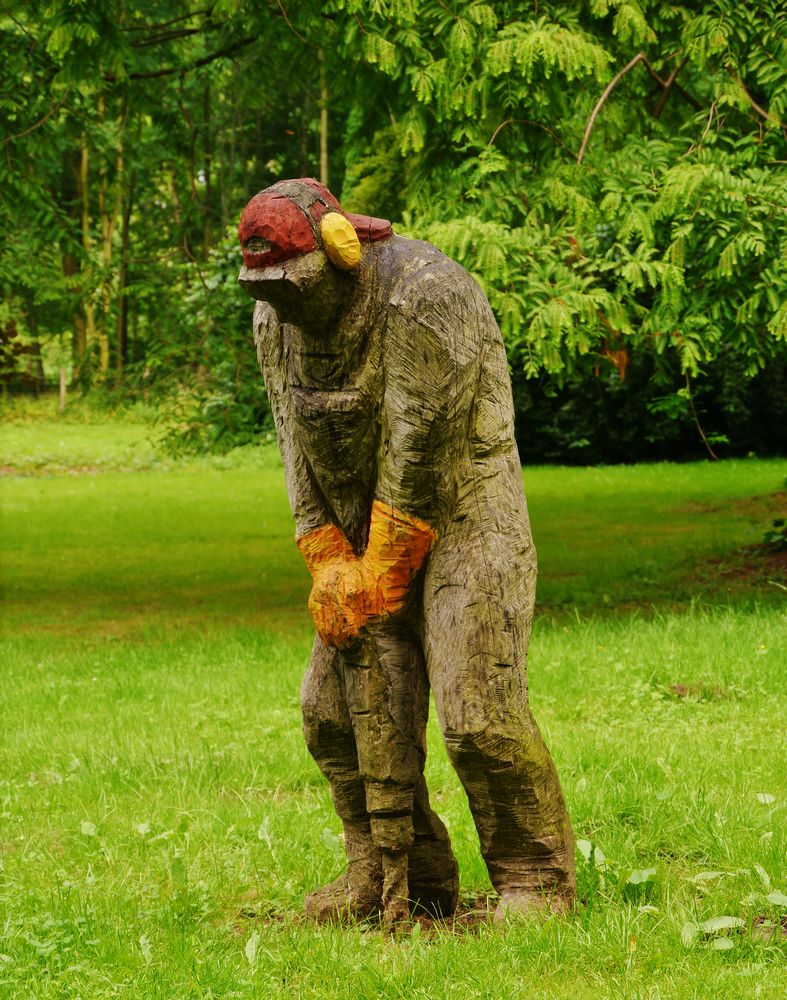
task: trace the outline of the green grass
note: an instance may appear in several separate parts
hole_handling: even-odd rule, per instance
[[[3,518],[10,580],[5,614],[9,623],[19,627],[156,631],[207,622],[280,626],[292,620],[305,625],[309,579],[292,541],[293,531],[276,448],[241,449],[226,456],[158,467],[156,453],[148,450],[149,426],[109,421],[101,425],[3,425],[6,453],[24,474],[6,479],[3,489]],[[536,468],[526,471],[526,482],[539,560],[539,606],[543,612],[643,608],[656,604],[682,607],[701,597],[777,603],[782,598],[784,578],[768,561],[742,562],[737,550],[760,542],[774,515],[785,506],[784,480],[787,464],[777,460],[745,460],[720,463],[572,469]],[[134,454],[147,470],[138,476],[115,470],[96,475],[97,457],[104,455],[108,468],[132,469]],[[31,454],[57,458],[34,466]],[[138,448],[117,445],[122,440],[142,442]]]
[[[781,998],[787,988],[784,938],[768,929],[787,913],[773,893],[787,892],[785,620],[775,561],[760,574],[743,569],[739,547],[758,543],[777,500],[763,500],[784,486],[784,463],[762,461],[604,469],[532,469],[525,474],[541,566],[540,609],[530,653],[533,707],[557,761],[578,838],[603,853],[578,862],[581,908],[575,916],[523,925],[422,929],[392,941],[370,924],[346,930],[312,928],[299,917],[304,894],[342,869],[339,823],[300,733],[298,691],[311,637],[304,605],[309,581],[294,548],[280,468],[270,449],[145,471],[71,475],[62,470],[88,465],[119,438],[114,424],[62,446],[59,467],[25,464],[23,450],[11,454],[26,474],[2,482],[5,597],[0,735],[0,996],[12,998],[198,997],[409,998]],[[466,893],[481,896],[490,891],[467,806],[432,721],[428,775],[436,806],[449,825]],[[61,433],[63,424],[18,425],[17,447]],[[717,915],[737,917],[743,926],[713,934],[688,931]],[[125,422],[129,440],[145,427]]]

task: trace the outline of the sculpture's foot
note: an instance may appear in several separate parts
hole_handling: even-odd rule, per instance
[[[409,852],[408,863],[409,890],[413,912],[425,912],[431,917],[444,918],[452,916],[457,906],[459,889],[458,867],[447,838],[443,840],[430,837],[420,837],[416,835],[415,841]]]
[[[319,923],[336,922],[356,922],[379,912],[382,907],[383,875],[380,851],[372,843],[368,828],[362,824],[344,823],[344,839],[348,863],[346,871],[332,882],[307,896],[304,909],[307,917]]]
[[[306,917],[321,924],[333,922],[348,923],[356,922],[379,912],[382,907],[382,875],[380,870],[379,877],[372,877],[369,872],[360,877],[350,869],[332,882],[310,894],[306,897],[304,909]]]
[[[493,917],[494,923],[504,923],[511,919],[525,919],[553,914],[557,915],[569,913],[574,905],[575,900],[573,894],[561,893],[556,892],[551,895],[543,891],[518,888],[503,891]]]
[[[384,877],[382,898],[383,902],[383,919],[385,927],[389,932],[394,932],[409,924],[410,918],[410,911],[408,881],[408,857],[406,851],[394,851],[382,850],[383,871]]]
[[[383,871],[381,850],[373,846],[370,831],[345,824],[345,843],[349,858],[347,870],[332,882],[307,896],[305,903],[305,916],[319,923],[334,922],[353,922],[383,912]],[[417,834],[408,854],[407,876],[409,907],[413,912],[425,912],[434,917],[450,917],[456,909],[459,886],[457,865],[447,838]],[[390,919],[397,922],[402,914],[391,909]]]

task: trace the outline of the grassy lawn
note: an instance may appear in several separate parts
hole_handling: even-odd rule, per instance
[[[0,745],[0,996],[32,998],[176,997],[431,998],[780,998],[785,994],[787,804],[784,576],[776,559],[759,560],[751,549],[783,505],[785,462],[753,460],[680,466],[526,470],[526,482],[540,561],[539,603],[531,654],[532,703],[558,764],[578,837],[581,908],[573,917],[499,928],[483,923],[428,928],[391,940],[370,924],[346,930],[309,927],[299,916],[304,894],[343,867],[338,821],[300,734],[298,688],[311,640],[305,601],[309,580],[295,549],[279,463],[270,447],[187,463],[164,462],[152,449],[148,425],[126,420],[98,425],[44,420],[0,425],[7,476],[2,482],[5,600]],[[449,826],[461,869],[465,908],[485,906],[489,887],[465,801],[432,722],[428,774],[434,802]],[[730,927],[704,923],[725,916]]]

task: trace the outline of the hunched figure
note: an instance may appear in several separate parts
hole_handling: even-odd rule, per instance
[[[379,912],[393,926],[415,905],[446,916],[456,907],[459,880],[446,829],[431,808],[423,775],[428,701],[431,687],[447,751],[465,789],[492,883],[501,896],[495,916],[570,907],[575,895],[573,836],[554,764],[528,706],[526,664],[535,592],[536,564],[513,426],[513,406],[504,345],[488,302],[471,275],[428,243],[397,237],[385,220],[345,214],[328,189],[311,179],[281,181],[251,199],[238,227],[245,262],[238,281],[255,300],[254,337],[275,423],[299,545],[314,580],[309,605],[318,633],[302,690],[303,726],[309,750],[328,781],[344,830],[348,867],[338,880],[307,897],[306,912],[320,921]]]

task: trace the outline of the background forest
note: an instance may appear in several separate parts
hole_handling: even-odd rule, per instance
[[[283,177],[313,175],[328,183],[348,210],[387,216],[399,233],[429,239],[468,268],[485,288],[500,322],[512,367],[521,453],[526,461],[588,462],[778,452],[786,449],[787,206],[787,13],[778,0],[667,3],[645,0],[516,3],[449,0],[216,0],[28,0],[4,5],[0,18],[0,126],[3,132],[0,160],[0,319],[3,383],[10,393],[55,382],[62,368],[73,388],[114,399],[143,398],[164,412],[173,449],[222,449],[257,438],[268,414],[249,341],[251,304],[238,287],[237,217],[250,195]]]

